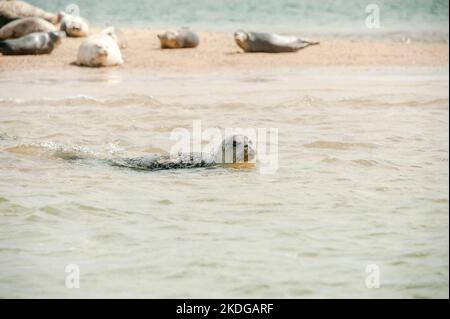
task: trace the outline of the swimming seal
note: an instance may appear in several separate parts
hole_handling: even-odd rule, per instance
[[[123,64],[123,58],[118,44],[118,40],[113,27],[111,27],[104,30],[100,33],[89,37],[80,45],[77,58],[77,64],[81,66],[94,67],[101,67],[114,66]]]
[[[65,32],[69,37],[84,37],[88,35],[89,27],[88,22],[83,18],[79,16],[75,16],[68,14],[64,13],[60,13],[61,17],[61,23],[60,30]]]
[[[31,17],[39,17],[44,19],[51,23],[56,24],[59,22],[61,17],[57,14],[50,13],[43,10],[25,2],[17,0],[6,0],[0,1],[0,27],[12,21],[20,18]]]
[[[186,28],[178,30],[169,30],[164,33],[158,35],[161,44],[161,48],[166,49],[191,48],[196,48],[199,44],[199,39],[198,35],[194,32]]]
[[[66,35],[62,32],[57,31],[55,32],[39,32],[30,34],[17,39],[11,39],[3,41],[0,41],[0,52],[4,55],[30,55],[49,54],[61,43],[61,39]]]
[[[197,153],[181,153],[169,155],[152,154],[152,155],[138,157],[106,158],[97,156],[93,153],[88,151],[82,151],[78,148],[74,148],[62,146],[48,148],[48,145],[44,146],[51,152],[46,155],[70,161],[81,161],[84,163],[89,163],[102,164],[126,169],[152,171],[179,169],[202,168],[227,167],[238,168],[251,168],[256,162],[256,153],[253,142],[248,136],[237,134],[230,134],[217,144],[211,148],[211,151],[204,151]],[[0,143],[3,139],[17,142],[18,137],[14,136],[10,136],[4,132],[0,132]],[[32,142],[21,140],[20,143],[25,145]]]
[[[19,38],[28,34],[38,32],[48,32],[57,31],[57,29],[54,25],[47,21],[39,17],[29,17],[27,18],[22,18],[12,21],[4,26],[0,30],[0,40]]]
[[[299,51],[299,50],[311,45],[317,45],[319,42],[307,40],[296,36],[290,36],[280,35],[273,33],[262,33],[252,32],[238,31],[233,35],[238,46],[246,52],[257,52],[272,53],[295,52]]]
[[[150,156],[134,158],[125,158],[110,160],[108,161],[109,165],[138,170],[147,170],[151,171],[175,169],[184,169],[206,167],[214,167],[229,164],[239,164],[252,162],[255,158],[255,151],[253,147],[253,142],[243,135],[231,135],[223,140],[221,144],[217,146],[213,153],[202,153],[180,154],[173,156],[154,155]]]

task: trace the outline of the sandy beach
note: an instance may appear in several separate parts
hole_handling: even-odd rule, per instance
[[[142,28],[126,28],[120,30],[127,47],[123,51],[125,63],[120,69],[129,70],[147,70],[181,72],[200,72],[234,70],[240,70],[244,72],[249,69],[268,68],[301,68],[307,66],[439,66],[448,65],[449,53],[448,43],[403,43],[393,42],[326,38],[318,39],[322,45],[304,49],[298,53],[276,54],[245,54],[235,45],[232,33],[219,32],[209,33],[200,31],[201,45],[195,49],[171,50],[161,50],[157,36],[161,30]],[[52,54],[40,56],[0,56],[0,71],[44,69],[65,69],[78,68],[72,64],[76,59],[78,48],[83,38],[66,38],[60,46],[54,50]],[[101,30],[93,29],[91,34]]]

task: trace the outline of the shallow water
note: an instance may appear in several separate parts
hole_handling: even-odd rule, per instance
[[[189,75],[126,73],[119,70],[79,71],[64,74],[12,73],[2,72],[0,79],[0,297],[376,297],[448,297],[449,237],[449,130],[448,69],[316,69],[294,72],[288,71]],[[279,169],[274,175],[261,174],[258,167],[243,169],[225,168],[146,172],[111,167],[100,162],[74,160],[74,155],[87,155],[91,158],[143,155],[168,151],[171,147],[170,132],[177,127],[191,128],[193,120],[202,120],[203,127],[279,128]],[[80,269],[81,289],[65,289],[65,266],[76,263]],[[369,290],[365,284],[368,264],[377,264],[380,270],[381,288]]]
[[[366,27],[366,8],[370,1],[362,0],[199,0],[192,1],[184,0],[130,0],[126,1],[118,0],[99,1],[83,0],[72,1],[62,0],[29,0],[34,4],[53,12],[62,11],[71,4],[77,5],[81,15],[87,17],[92,24],[99,26],[110,24],[117,26],[144,26],[161,28],[187,26],[203,31],[234,31],[240,28],[269,31],[297,33],[307,35],[322,33],[329,35],[359,37],[368,35],[371,40],[374,36],[399,40],[410,39],[424,41],[448,40],[448,23],[449,9],[447,0],[376,0],[380,13],[381,27],[374,29]]]

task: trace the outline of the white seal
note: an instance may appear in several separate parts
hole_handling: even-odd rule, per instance
[[[123,60],[122,56],[113,27],[111,27],[102,31],[101,33],[90,36],[80,45],[77,58],[77,64],[81,66],[96,67],[103,67],[121,65],[123,64]]]

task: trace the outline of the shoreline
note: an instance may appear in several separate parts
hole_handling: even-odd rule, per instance
[[[0,77],[0,105],[20,105],[24,103],[46,104],[48,102],[72,105],[97,100],[103,100],[116,105],[117,101],[125,103],[164,103],[180,105],[204,105],[204,100],[211,104],[217,104],[233,102],[270,105],[286,102],[292,103],[324,100],[316,89],[324,86],[329,88],[327,94],[337,100],[358,99],[365,105],[377,105],[378,95],[382,96],[394,87],[405,96],[410,94],[411,86],[433,82],[437,91],[427,88],[419,93],[423,98],[414,103],[427,105],[431,103],[445,104],[448,110],[448,93],[435,96],[439,92],[448,92],[448,67],[399,66],[391,67],[381,66],[371,67],[349,66],[333,66],[321,67],[307,66],[303,68],[267,68],[251,69],[244,72],[240,70],[212,70],[208,72],[179,72],[114,68],[77,68],[56,70],[40,69],[4,71]],[[270,99],[266,98],[269,92],[278,92]],[[397,105],[398,101],[392,98],[389,105]],[[22,90],[26,85],[27,91]],[[415,98],[408,98],[412,102]]]
[[[406,43],[328,38],[319,38],[320,45],[307,48],[296,53],[273,54],[257,53],[250,54],[241,52],[234,42],[232,33],[224,32],[198,32],[201,40],[199,47],[195,49],[161,50],[156,35],[162,31],[145,28],[125,28],[119,30],[126,44],[126,48],[122,52],[125,62],[123,66],[113,68],[119,70],[128,70],[155,71],[179,73],[195,73],[231,71],[247,72],[249,70],[274,69],[301,69],[307,67],[350,66],[373,67],[383,66],[388,67],[400,66],[429,67],[448,66],[449,54],[449,48],[447,43],[428,43],[416,42]],[[76,59],[78,47],[85,38],[66,38],[50,55],[28,56],[0,56],[0,71],[59,70],[81,69],[94,70],[98,69],[81,68],[73,64]],[[94,28],[91,33],[99,32],[100,28]]]

